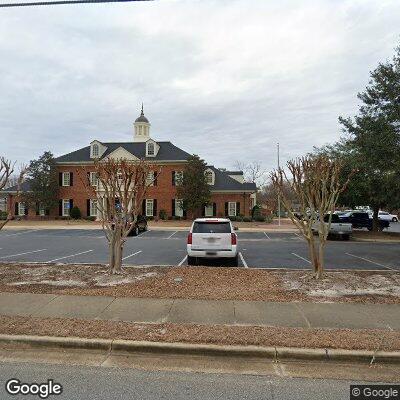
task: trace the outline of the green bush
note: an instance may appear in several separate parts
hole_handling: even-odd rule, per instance
[[[241,214],[240,214],[236,217],[236,221],[239,222],[245,221],[244,220],[244,216]]]
[[[94,216],[89,216],[84,219],[90,221],[95,221],[96,219],[96,217]]]
[[[74,206],[70,211],[70,217],[73,219],[81,219],[81,213],[80,209],[76,206]]]
[[[175,220],[180,220],[183,218],[179,216],[173,216],[172,219]]]
[[[231,221],[237,221],[237,217],[235,216],[232,216],[228,217]]]
[[[159,213],[159,217],[160,219],[165,220],[167,219],[167,214],[166,210],[162,209],[161,209]]]
[[[269,215],[265,217],[265,222],[268,223],[272,223],[273,219],[273,216],[271,215]]]
[[[5,220],[7,219],[7,215],[8,215],[6,211],[0,211],[0,220]]]
[[[266,220],[264,216],[260,215],[256,215],[254,218],[255,221],[258,222],[265,222],[265,220]]]
[[[243,222],[252,222],[252,218],[250,217],[243,217]]]

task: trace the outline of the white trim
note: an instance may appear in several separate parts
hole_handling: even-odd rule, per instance
[[[204,213],[205,217],[211,217],[215,215],[213,215],[214,213],[214,204],[212,203],[208,204],[210,205],[204,206]],[[207,210],[209,211],[211,208],[211,214],[206,212],[208,211]]]
[[[228,216],[231,217],[237,216],[237,206],[236,202],[228,202]],[[234,214],[231,214],[231,207],[232,203],[234,206]]]
[[[215,173],[211,168],[207,168],[204,172],[204,174],[206,178],[206,183],[209,185],[213,186],[215,183]],[[211,179],[209,182],[207,179],[207,175],[211,174]]]
[[[26,207],[24,202],[18,202],[18,216],[24,216],[26,211]]]
[[[175,211],[174,209],[175,216],[179,217],[183,217],[183,208],[179,205],[181,204],[182,206],[183,200],[181,199],[175,199]]]
[[[98,216],[97,199],[90,199],[89,216],[92,217],[96,217]]]
[[[70,172],[62,172],[62,186],[65,187],[69,187],[71,182],[71,177]]]
[[[90,185],[94,187],[97,187],[98,186],[98,182],[97,173],[94,171],[90,171],[92,172],[89,172]]]
[[[62,199],[62,216],[65,217],[69,217],[70,215],[70,200],[68,199]],[[65,207],[65,204],[68,204],[68,207]],[[64,212],[67,210],[68,210],[68,213]]]
[[[183,180],[184,172],[182,171],[173,171],[175,172],[174,179],[175,186],[181,186]],[[179,179],[178,177],[179,174]]]
[[[145,211],[146,217],[153,217],[154,215],[154,199],[146,199],[145,206]],[[151,209],[151,214],[150,212]]]

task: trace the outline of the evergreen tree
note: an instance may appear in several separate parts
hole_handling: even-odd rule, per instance
[[[196,155],[193,155],[188,158],[188,162],[184,171],[182,181],[178,183],[177,190],[178,195],[183,201],[183,209],[192,213],[194,217],[201,214],[201,208],[209,202],[211,194],[209,186],[206,181],[205,172],[207,168],[205,161],[201,159]]]

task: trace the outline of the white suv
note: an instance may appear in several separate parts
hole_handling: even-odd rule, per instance
[[[230,258],[232,266],[238,266],[238,259],[237,238],[230,220],[222,218],[199,218],[193,221],[188,237],[187,242],[188,265],[193,265],[197,264],[199,258]]]

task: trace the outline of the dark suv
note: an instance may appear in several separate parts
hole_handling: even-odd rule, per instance
[[[372,229],[373,220],[368,216],[370,215],[366,212],[354,211],[343,215],[339,215],[341,222],[347,222],[352,224],[353,228],[366,228],[371,231]],[[389,222],[384,220],[379,220],[379,226],[378,228],[381,232],[385,228],[389,227]]]
[[[143,232],[147,230],[147,220],[145,216],[141,215],[140,214],[137,218],[137,221],[135,225],[131,230],[128,235],[129,236],[136,236],[141,232]]]

